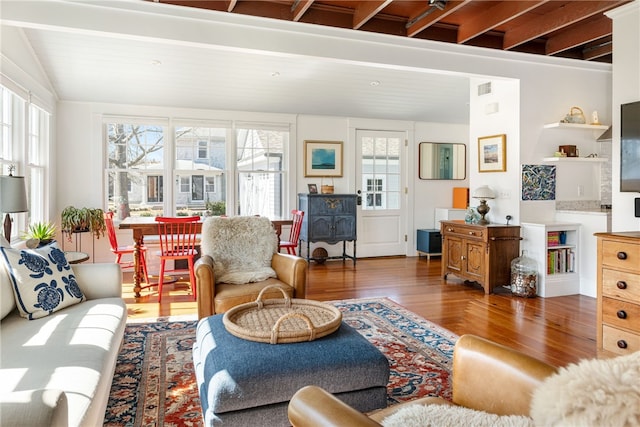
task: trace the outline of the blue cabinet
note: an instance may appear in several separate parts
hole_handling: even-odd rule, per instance
[[[355,266],[356,258],[356,247],[357,233],[356,229],[357,217],[357,195],[347,194],[298,194],[298,209],[305,212],[300,234],[300,254],[302,254],[302,242],[306,242],[306,257],[308,261],[314,259],[310,252],[310,242],[324,242],[331,244],[343,243],[343,252],[341,256],[328,258],[352,259]],[[353,241],[353,255],[346,254],[346,241]]]
[[[428,260],[433,255],[441,255],[442,241],[442,236],[440,230],[434,229],[417,229],[417,251],[427,256]]]

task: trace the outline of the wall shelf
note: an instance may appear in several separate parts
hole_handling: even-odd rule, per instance
[[[607,125],[601,125],[581,124],[569,123],[557,122],[555,123],[544,124],[544,128],[547,129],[555,128],[562,129],[575,129],[596,130],[600,130],[605,131],[610,127]]]
[[[590,163],[603,163],[607,161],[607,158],[597,157],[546,157],[542,160],[546,162],[567,163],[579,163],[583,162]]]

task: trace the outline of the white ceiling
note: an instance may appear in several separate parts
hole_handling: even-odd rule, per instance
[[[178,43],[158,37],[131,37],[113,32],[79,30],[70,26],[40,25],[22,25],[25,35],[59,99],[66,101],[80,101],[222,110],[286,113],[454,123],[468,123],[469,83],[467,77],[413,70],[357,64],[317,57],[223,48],[212,44],[194,44]]]

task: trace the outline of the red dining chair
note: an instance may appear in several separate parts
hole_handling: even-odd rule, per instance
[[[118,244],[113,218],[114,213],[110,211],[104,213],[104,219],[111,250],[116,256],[115,262],[121,265],[122,268],[130,268],[134,267],[134,261],[127,261],[123,262],[122,259],[123,255],[127,255],[131,254],[133,258],[134,250],[134,246],[132,245],[121,246]],[[143,270],[145,283],[149,284],[149,281],[146,262],[146,247],[142,246],[140,249],[140,261]]]
[[[165,272],[183,272],[188,270],[182,269],[176,269],[168,270],[164,267],[167,260],[187,260],[190,283],[193,296],[196,300],[196,284],[194,266],[195,258],[198,253],[196,248],[197,240],[197,224],[200,220],[200,216],[194,216],[190,217],[155,217],[158,227],[158,232],[160,244],[160,250],[158,254],[160,259],[160,270],[158,284],[159,302],[161,302],[163,285]]]
[[[289,240],[281,240],[279,243],[279,252],[281,248],[286,248],[288,253],[293,255],[297,255],[296,250],[298,246],[299,242],[299,237],[301,228],[303,221],[304,215],[304,211],[296,210],[292,210],[293,222],[290,231]]]

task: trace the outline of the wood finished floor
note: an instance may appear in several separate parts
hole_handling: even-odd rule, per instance
[[[484,337],[519,350],[557,366],[562,366],[586,358],[596,357],[596,298],[577,295],[549,298],[522,298],[512,296],[508,289],[500,288],[493,295],[485,295],[481,287],[465,284],[450,274],[446,283],[440,276],[440,260],[437,256],[428,261],[425,257],[359,258],[355,267],[352,262],[333,261],[320,265],[313,262],[309,267],[307,291],[307,298],[323,301],[358,298],[387,297],[415,313],[459,335],[470,333]],[[131,274],[126,274],[123,295],[128,305],[130,318],[193,315],[196,311],[195,302],[189,294],[187,284],[181,282],[164,286],[162,304],[157,304],[157,290],[142,290],[142,297],[136,300],[132,294]]]

